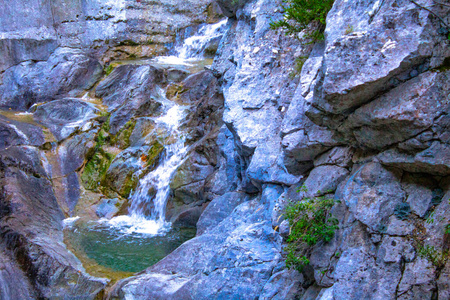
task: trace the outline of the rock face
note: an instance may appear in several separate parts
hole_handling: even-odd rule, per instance
[[[417,299],[449,299],[450,170],[449,131],[450,51],[448,31],[450,8],[431,0],[413,2],[408,0],[358,1],[336,0],[327,18],[324,40],[307,46],[295,38],[270,29],[271,20],[282,19],[281,0],[216,1],[167,1],[51,2],[44,0],[29,2],[31,12],[39,6],[44,13],[34,20],[26,19],[20,31],[17,25],[25,10],[1,18],[0,48],[8,53],[0,58],[0,107],[24,111],[37,102],[49,102],[32,108],[34,121],[23,124],[4,111],[0,117],[0,297],[10,299],[99,297],[107,282],[87,275],[77,260],[62,244],[61,222],[64,217],[87,211],[96,217],[111,217],[126,210],[126,199],[142,177],[156,167],[165,154],[163,147],[174,142],[174,136],[165,136],[157,121],[170,100],[191,110],[180,122],[187,153],[172,177],[165,218],[180,227],[197,227],[197,236],[145,271],[119,281],[105,292],[106,299]],[[173,32],[181,30],[181,36],[191,34],[188,27],[211,18],[218,6],[228,18],[228,30],[219,45],[212,67],[192,75],[186,67],[167,67],[148,62],[121,62],[110,66],[103,79],[101,63],[113,59],[152,56],[166,51],[175,40]],[[339,223],[331,241],[318,243],[308,250],[309,264],[300,272],[285,267],[285,247],[291,228],[283,212],[289,203],[319,197],[335,200],[330,213]],[[93,92],[105,104],[103,114],[84,100],[73,98],[98,83]],[[36,123],[50,129],[53,137]],[[10,276],[20,284],[12,286]],[[301,70],[294,65],[303,60]]]
[[[145,297],[176,299],[237,298],[284,299],[411,299],[415,297],[445,299],[449,289],[441,278],[448,278],[444,264],[430,258],[431,252],[443,255],[448,247],[447,217],[436,218],[448,204],[448,140],[446,135],[448,107],[448,59],[450,52],[442,25],[434,15],[411,2],[373,1],[363,4],[337,0],[328,16],[324,41],[312,46],[304,45],[269,29],[269,20],[282,17],[278,12],[279,1],[217,1],[229,19],[229,30],[220,45],[212,69],[223,89],[225,108],[223,118],[234,146],[219,141],[219,149],[226,149],[227,166],[235,172],[238,180],[230,183],[227,192],[210,203],[199,218],[197,237],[186,243],[159,263],[139,275],[118,283],[109,294],[110,298]],[[301,274],[286,270],[282,261],[283,252],[278,240],[289,235],[289,226],[282,213],[289,200],[300,201],[305,198],[323,196],[337,200],[331,212],[340,222],[332,242],[317,244],[311,251],[309,267]],[[255,237],[266,244],[268,231],[275,240],[264,250],[254,245],[248,250],[239,243],[253,243]],[[290,78],[295,59],[309,55],[300,73]],[[181,171],[203,180],[210,170],[199,167]],[[266,264],[255,258],[269,255],[274,267],[267,276]],[[434,5],[434,14],[447,18],[448,7]],[[228,255],[229,246],[233,241],[238,240],[233,257]],[[247,278],[251,278],[258,292],[248,286]],[[251,268],[244,260],[250,256],[254,262]],[[307,190],[300,193],[294,191],[304,185]],[[252,237],[247,236],[250,227],[255,229]],[[198,253],[194,265],[191,253]],[[256,197],[249,202],[244,195]],[[254,212],[246,209],[257,204]],[[215,183],[222,189],[223,183]],[[231,227],[236,229],[230,236]]]
[[[40,164],[39,153],[35,147],[27,146],[15,146],[1,151],[0,155],[1,183],[2,188],[0,196],[0,214],[2,246],[2,262],[5,266],[3,273],[7,272],[11,276],[6,281],[2,280],[2,291],[6,299],[16,296],[26,299],[35,298],[45,298],[80,297],[93,300],[101,291],[108,282],[88,275],[73,254],[68,251],[63,243],[62,228],[63,213],[59,208],[46,173]],[[23,289],[13,288],[9,290],[5,289],[12,281],[22,285]]]

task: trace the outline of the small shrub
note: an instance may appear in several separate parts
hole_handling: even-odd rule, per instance
[[[406,220],[410,214],[411,213],[411,209],[409,204],[407,203],[401,203],[397,205],[394,210],[394,214],[398,219],[402,220]]]
[[[296,203],[290,203],[285,210],[285,214],[290,226],[290,233],[287,239],[288,244],[286,248],[287,254],[286,261],[286,265],[289,269],[293,268],[301,272],[305,266],[309,264],[309,260],[310,252],[313,246],[320,242],[329,242],[334,236],[335,232],[338,228],[338,220],[330,216],[330,211],[336,201],[330,199],[324,197],[307,198],[300,202]]]
[[[284,19],[271,23],[271,28],[274,29],[283,28],[287,30],[286,34],[296,33],[307,29],[306,38],[311,40],[313,42],[323,39],[323,32],[325,28],[326,17],[334,2],[334,0],[283,0]],[[311,29],[310,24],[316,25],[315,29]]]

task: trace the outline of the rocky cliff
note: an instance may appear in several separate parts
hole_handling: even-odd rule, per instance
[[[158,97],[162,85],[169,100],[191,107],[193,112],[182,121],[190,153],[173,177],[166,217],[176,224],[197,227],[197,236],[145,271],[122,280],[106,290],[105,298],[114,299],[450,299],[449,225],[450,221],[450,147],[449,143],[450,81],[449,5],[431,0],[335,1],[326,21],[325,40],[310,45],[270,28],[270,22],[283,18],[280,1],[265,0],[241,1],[216,1],[229,20],[211,69],[192,75],[186,70],[131,63],[118,66],[109,74],[102,73],[103,62],[128,57],[116,54],[151,40],[153,45],[169,47],[176,40],[172,32],[207,20],[216,10],[208,1],[191,3],[180,1],[155,2],[142,0],[99,4],[92,0],[67,10],[75,15],[67,16],[51,4],[39,6],[50,11],[17,32],[18,13],[7,14],[3,32],[4,52],[0,107],[24,111],[37,102],[48,102],[33,110],[33,121],[25,123],[6,116],[0,118],[0,166],[2,170],[0,202],[1,245],[0,294],[6,298],[56,298],[64,292],[69,297],[94,298],[107,283],[85,273],[77,260],[64,249],[60,227],[64,215],[88,214],[118,214],[118,210],[98,210],[100,201],[124,202],[141,177],[152,169],[164,154],[152,116],[160,116],[163,104]],[[283,212],[288,203],[321,196],[335,200],[331,213],[339,222],[332,241],[318,243],[310,250],[309,263],[301,272],[286,268],[286,238],[291,230]],[[101,98],[104,111],[101,115],[96,107],[74,98],[92,87],[104,76],[91,95]],[[22,14],[39,10],[33,1],[28,8],[16,8]],[[52,163],[52,152],[62,153],[58,164]],[[165,12],[149,18],[148,11],[159,9]],[[12,286],[10,277],[24,283],[22,287]],[[176,22],[167,17],[155,20],[165,14],[178,15]],[[301,71],[294,65],[306,56]],[[112,35],[118,44],[106,46]]]

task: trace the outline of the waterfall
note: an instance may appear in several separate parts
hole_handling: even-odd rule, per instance
[[[135,191],[131,195],[130,200],[129,214],[113,218],[109,220],[103,219],[98,222],[114,227],[127,234],[149,234],[153,235],[164,234],[171,228],[171,223],[166,221],[165,216],[166,205],[170,192],[170,180],[180,165],[184,162],[188,149],[185,143],[185,135],[180,128],[181,123],[189,107],[179,105],[169,100],[165,96],[166,90],[160,89],[160,97],[166,112],[160,117],[154,119],[157,127],[163,128],[166,133],[167,141],[164,146],[164,155],[156,169],[150,172],[141,178]],[[176,49],[177,56],[169,56],[157,57],[153,61],[166,64],[188,65],[203,58],[203,53],[210,42],[221,37],[225,31],[227,19],[215,24],[202,25],[197,34],[185,40],[182,46]]]
[[[200,27],[197,33],[190,37],[185,40],[182,45],[176,47],[174,51],[176,55],[170,56],[161,56],[154,59],[156,62],[169,64],[186,65],[191,65],[192,62],[204,59],[205,50],[207,49],[210,44],[216,40],[221,38],[225,32],[227,28],[227,23],[228,19],[225,19],[215,24],[205,24]]]
[[[197,34],[191,37],[187,38],[184,42],[182,46],[176,49],[177,57],[184,59],[196,59],[203,58],[206,47],[213,41],[222,37],[226,29],[227,19],[225,19],[215,24],[206,24],[201,26]]]

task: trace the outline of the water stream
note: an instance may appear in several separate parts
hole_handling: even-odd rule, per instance
[[[92,275],[111,277],[109,272],[136,272],[152,265],[167,255],[185,241],[195,236],[195,228],[172,228],[171,223],[165,219],[166,204],[170,193],[170,181],[176,171],[186,158],[189,149],[185,144],[185,135],[181,125],[189,110],[189,106],[182,106],[165,98],[166,90],[160,87],[160,99],[164,113],[159,117],[153,118],[155,125],[164,136],[160,139],[164,141],[164,154],[156,168],[141,178],[135,191],[132,191],[129,201],[128,215],[122,215],[109,219],[103,218],[96,221],[88,221],[76,218],[67,219],[65,223],[66,229],[66,242],[69,248],[76,253],[79,258],[91,265],[98,265]],[[205,63],[204,52],[210,42],[223,36],[226,26],[226,19],[216,24],[201,26],[196,34],[185,40],[184,44],[174,50],[177,55],[159,57],[149,60],[138,62],[142,64],[158,64],[164,67],[178,66],[185,66],[191,70],[202,70]]]

